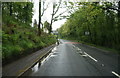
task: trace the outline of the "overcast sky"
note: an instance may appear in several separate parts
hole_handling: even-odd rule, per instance
[[[49,2],[49,6],[45,12],[42,18],[42,22],[48,21],[50,23],[52,11],[52,2],[56,0],[47,0],[46,0],[46,4],[45,2],[46,6]],[[34,2],[34,8],[33,9],[34,13],[33,11],[34,16],[33,17],[33,22],[34,20],[35,18],[38,22],[39,18],[38,19],[39,15],[39,2],[38,4],[39,0],[33,0]],[[65,24],[63,23],[67,20],[65,19],[61,20],[60,20],[53,23],[52,28],[54,30],[55,30],[61,26],[63,24]],[[60,8],[57,14],[57,15],[62,12],[66,10],[65,8],[60,9],[62,8]],[[57,0],[58,1],[60,0]]]
[[[43,22],[48,21],[50,23],[52,11],[52,2],[55,1],[60,1],[58,0],[45,0],[47,1],[44,0],[45,1],[45,5],[47,5],[49,2],[49,7],[48,8],[45,12],[42,18],[42,23],[45,23]],[[34,9],[33,7],[34,12],[33,13],[34,15],[32,20],[33,22],[35,18],[36,19],[38,23],[39,17],[38,19],[39,15],[39,0],[33,0],[34,4]],[[52,28],[54,30],[55,30],[61,26],[61,25],[65,23],[66,19],[62,19],[64,20],[59,20],[53,23]],[[84,2],[87,1],[89,2],[94,1],[102,1],[100,0],[67,0],[69,1],[73,1],[71,2],[78,1]],[[66,10],[66,8],[60,8],[58,12],[56,13],[58,14]],[[104,1],[120,1],[118,0],[101,0]],[[61,7],[62,6],[64,6],[62,1]],[[64,1],[68,1],[66,0],[61,0]],[[68,13],[64,13],[65,15]],[[43,1],[43,0],[42,0],[42,1]]]

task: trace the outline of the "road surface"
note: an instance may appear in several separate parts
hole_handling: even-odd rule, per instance
[[[111,76],[115,77],[120,78],[119,75],[120,74],[118,64],[118,55],[113,53],[109,53],[105,51],[103,51],[94,47],[88,46],[83,44],[60,39],[60,44],[54,48],[50,54],[41,62],[41,66],[40,63],[38,63],[33,67],[26,72],[23,76]]]

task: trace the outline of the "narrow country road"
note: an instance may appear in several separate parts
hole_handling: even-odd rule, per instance
[[[54,48],[50,54],[41,62],[41,64],[40,66],[38,62],[34,67],[33,67],[26,72],[23,76],[111,76],[120,78],[119,77],[119,73],[120,73],[118,68],[118,56],[117,54],[109,53],[105,51],[103,51],[94,47],[88,46],[83,44],[60,39],[60,44]]]

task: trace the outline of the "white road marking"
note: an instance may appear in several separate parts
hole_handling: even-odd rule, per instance
[[[87,56],[90,57],[91,59],[94,60],[95,62],[98,62],[99,61],[94,58],[85,52],[84,52],[85,55],[82,56]],[[75,47],[77,50],[81,51],[79,53],[83,53],[80,48],[76,47],[73,45],[73,47]],[[78,52],[77,53],[78,53]]]
[[[75,53],[83,54],[83,52],[77,52]]]
[[[82,50],[77,47],[78,48],[76,49],[81,51]]]
[[[119,78],[120,78],[120,75],[113,71],[112,70],[112,74],[113,74]]]
[[[89,57],[96,62],[98,62],[98,60],[97,60],[85,52],[83,53],[85,54]]]
[[[86,57],[88,56],[86,55],[80,55]]]
[[[74,48],[76,47],[72,44],[72,45]]]

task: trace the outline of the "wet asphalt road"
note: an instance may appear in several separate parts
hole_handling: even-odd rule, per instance
[[[63,40],[61,39],[60,41],[61,43],[53,49],[51,53],[49,54],[47,58],[45,58],[42,62],[40,66],[39,63],[38,63],[24,74],[24,76],[112,76],[120,78],[119,77],[119,73],[118,60],[118,55],[116,54],[105,52],[100,50],[96,48],[81,44],[72,42],[71,41]]]

